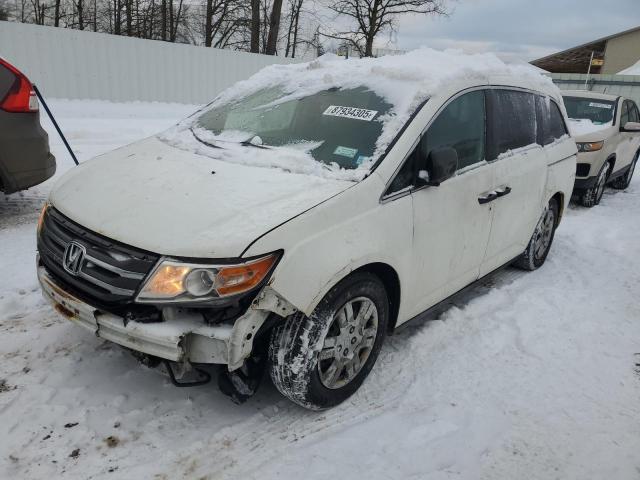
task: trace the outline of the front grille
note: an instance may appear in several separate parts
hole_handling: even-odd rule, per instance
[[[586,177],[589,175],[590,169],[590,164],[586,163],[578,163],[576,169],[576,176],[579,177]]]
[[[143,279],[155,265],[159,257],[154,254],[116,242],[93,232],[70,220],[53,208],[49,208],[44,217],[38,240],[38,248],[41,263],[60,285],[81,299],[97,307],[111,307],[131,302]],[[72,240],[82,245],[86,252],[83,260],[79,263],[76,274],[69,273],[63,266],[64,251]]]

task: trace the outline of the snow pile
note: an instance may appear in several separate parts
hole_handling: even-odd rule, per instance
[[[617,73],[620,75],[640,75],[640,60],[633,65]]]
[[[548,77],[542,75],[528,64],[507,64],[493,54],[466,54],[455,50],[439,51],[427,48],[421,48],[402,55],[373,58],[347,60],[332,54],[325,55],[311,62],[285,65],[273,65],[265,68],[247,80],[238,83],[221,94],[207,107],[202,111],[236,101],[267,88],[279,87],[286,95],[274,104],[295,100],[332,88],[352,89],[364,86],[392,105],[391,111],[375,120],[383,123],[382,132],[376,143],[374,155],[366,164],[355,170],[344,172],[335,167],[328,170],[318,167],[312,168],[310,162],[318,163],[308,153],[297,151],[294,158],[284,154],[284,149],[265,150],[261,154],[247,155],[245,149],[238,149],[224,153],[219,149],[203,148],[189,130],[193,128],[198,137],[206,134],[197,125],[198,115],[193,116],[162,135],[161,139],[174,146],[235,163],[248,163],[254,166],[278,167],[298,173],[310,173],[342,179],[358,180],[364,177],[369,168],[384,152],[417,107],[444,86],[461,79],[476,80],[480,83],[486,83],[489,75],[512,75],[529,82],[532,87],[551,93],[560,98],[556,88]]]
[[[613,123],[609,122],[602,124],[595,123],[589,119],[575,119],[569,118],[569,126],[572,136],[579,136],[597,132],[598,131],[605,130],[611,127]]]

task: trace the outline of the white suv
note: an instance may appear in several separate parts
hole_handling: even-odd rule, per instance
[[[560,93],[551,82],[526,67],[507,66],[492,55],[470,56],[421,50],[399,57],[349,61],[330,56],[305,64],[270,67],[230,89],[201,111],[169,131],[82,164],[58,181],[41,216],[38,232],[38,274],[45,295],[60,313],[102,338],[132,349],[150,363],[164,363],[174,383],[178,365],[207,373],[199,364],[224,364],[219,380],[223,389],[240,401],[253,392],[265,367],[278,389],[291,400],[312,410],[335,406],[357,390],[372,368],[386,335],[490,272],[513,262],[529,271],[543,265],[574,184],[576,145],[567,132]]]
[[[590,207],[599,204],[607,183],[618,190],[627,188],[633,175],[640,151],[640,113],[634,101],[619,96],[583,91],[564,91],[563,97],[572,132],[577,143],[578,149],[576,180],[574,190],[583,206]]]

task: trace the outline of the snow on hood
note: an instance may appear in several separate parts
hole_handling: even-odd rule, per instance
[[[569,127],[573,137],[577,137],[594,133],[603,130],[605,130],[612,127],[612,123],[610,122],[602,124],[598,124],[593,122],[589,119],[573,119],[569,118]]]
[[[307,63],[268,66],[248,79],[238,83],[226,90],[200,112],[160,135],[160,139],[176,147],[232,163],[281,168],[288,171],[344,180],[359,181],[366,175],[372,165],[384,152],[417,107],[442,87],[460,79],[477,79],[479,83],[485,83],[490,75],[512,75],[542,91],[556,91],[552,81],[528,64],[509,64],[492,54],[467,54],[454,50],[438,51],[427,48],[421,48],[402,55],[360,59],[345,59],[329,53]],[[206,147],[196,139],[190,129],[197,131],[197,119],[203,112],[253,94],[260,90],[278,86],[287,94],[279,102],[299,99],[332,88],[346,89],[364,87],[374,92],[392,106],[390,111],[379,119],[383,124],[382,132],[376,143],[375,153],[370,161],[354,170],[346,170],[333,166],[328,168],[316,161],[306,151],[283,148],[258,151],[254,155],[248,156],[245,148],[229,149],[217,149]]]
[[[217,258],[238,257],[254,239],[295,216],[350,187],[354,183],[283,172],[279,169],[257,168],[210,159],[203,159],[194,153],[177,150],[153,137],[85,162],[70,171],[59,180],[52,191],[49,201],[63,214],[91,230],[123,243],[160,254],[173,256]]]
[[[640,75],[640,61],[638,61],[638,62],[631,66],[617,73],[620,75]]]

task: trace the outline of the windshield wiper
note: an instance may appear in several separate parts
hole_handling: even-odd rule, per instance
[[[192,128],[189,129],[196,140],[203,144],[212,148],[221,149],[225,149],[219,145],[204,140],[198,136]],[[263,149],[270,149],[270,147],[253,143],[252,143],[251,139],[239,142],[228,142],[231,143],[236,143],[244,146],[248,146]],[[228,141],[222,140],[224,143]]]
[[[253,143],[252,142],[251,140],[246,140],[238,143],[240,144],[240,145],[253,147],[263,149],[270,149],[270,147]]]
[[[190,128],[190,130],[195,139],[201,143],[209,147],[219,149],[224,149],[218,145],[208,142],[204,140],[199,137],[198,136],[193,129],[194,128]]]

